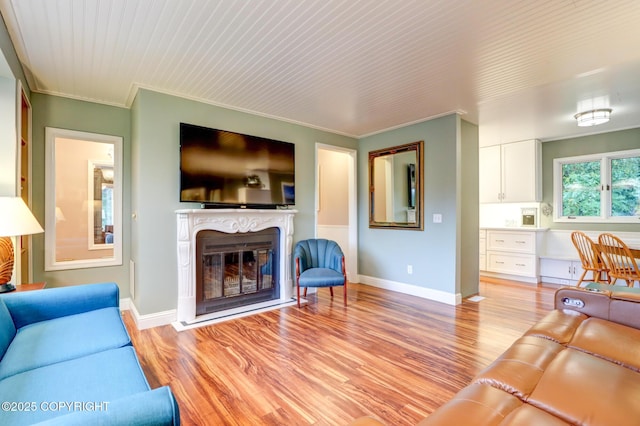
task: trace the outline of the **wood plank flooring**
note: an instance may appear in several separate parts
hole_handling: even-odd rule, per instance
[[[386,290],[355,284],[349,285],[349,306],[344,308],[341,296],[330,300],[328,289],[320,289],[319,297],[310,297],[310,305],[301,309],[292,307],[178,333],[171,325],[140,331],[136,329],[129,312],[125,312],[125,321],[151,387],[170,385],[179,403],[182,423],[188,425],[344,425],[363,415],[370,415],[390,425],[413,425],[449,399],[501,353],[529,327],[553,308],[554,286],[537,286],[513,283],[492,283],[480,282],[480,293],[485,299],[479,302],[465,301],[456,307]]]

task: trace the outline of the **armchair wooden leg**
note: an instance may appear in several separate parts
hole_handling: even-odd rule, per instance
[[[301,307],[300,302],[300,287],[298,282],[297,285],[297,305],[299,309]]]
[[[330,293],[332,299],[334,295],[333,291],[333,287],[328,287],[330,288]]]
[[[343,287],[344,297],[344,305],[346,308],[347,304],[347,285],[346,280]]]

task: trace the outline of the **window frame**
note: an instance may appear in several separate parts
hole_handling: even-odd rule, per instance
[[[583,155],[570,157],[556,158],[553,159],[553,200],[554,222],[573,223],[636,223],[640,222],[640,215],[630,216],[611,216],[611,160],[636,157],[640,157],[640,149],[627,150]],[[562,166],[566,164],[588,162],[600,161],[600,180],[601,192],[600,209],[601,213],[600,216],[562,216]],[[606,185],[608,189],[604,190],[602,185]]]

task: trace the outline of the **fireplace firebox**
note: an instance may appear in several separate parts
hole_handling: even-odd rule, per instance
[[[254,232],[231,234],[213,230],[202,230],[196,234],[196,315],[202,315],[246,305],[278,299],[280,297],[278,281],[279,257],[279,228],[267,228]]]

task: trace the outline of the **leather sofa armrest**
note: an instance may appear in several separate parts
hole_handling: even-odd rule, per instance
[[[569,287],[565,287],[557,290],[555,294],[555,308],[561,310],[574,310],[592,317],[596,317],[608,320],[610,308],[609,309],[611,292],[606,290],[593,289]]]
[[[600,286],[589,288],[561,288],[556,291],[555,296],[555,305],[556,309],[565,309],[574,310],[585,314],[589,316],[603,319],[640,329],[640,289],[600,285]]]
[[[94,310],[119,306],[119,287],[114,283],[102,283],[98,284],[87,284],[25,292],[12,293],[2,296],[5,303],[13,319],[16,328],[20,328],[26,325],[55,318],[87,312]]]

